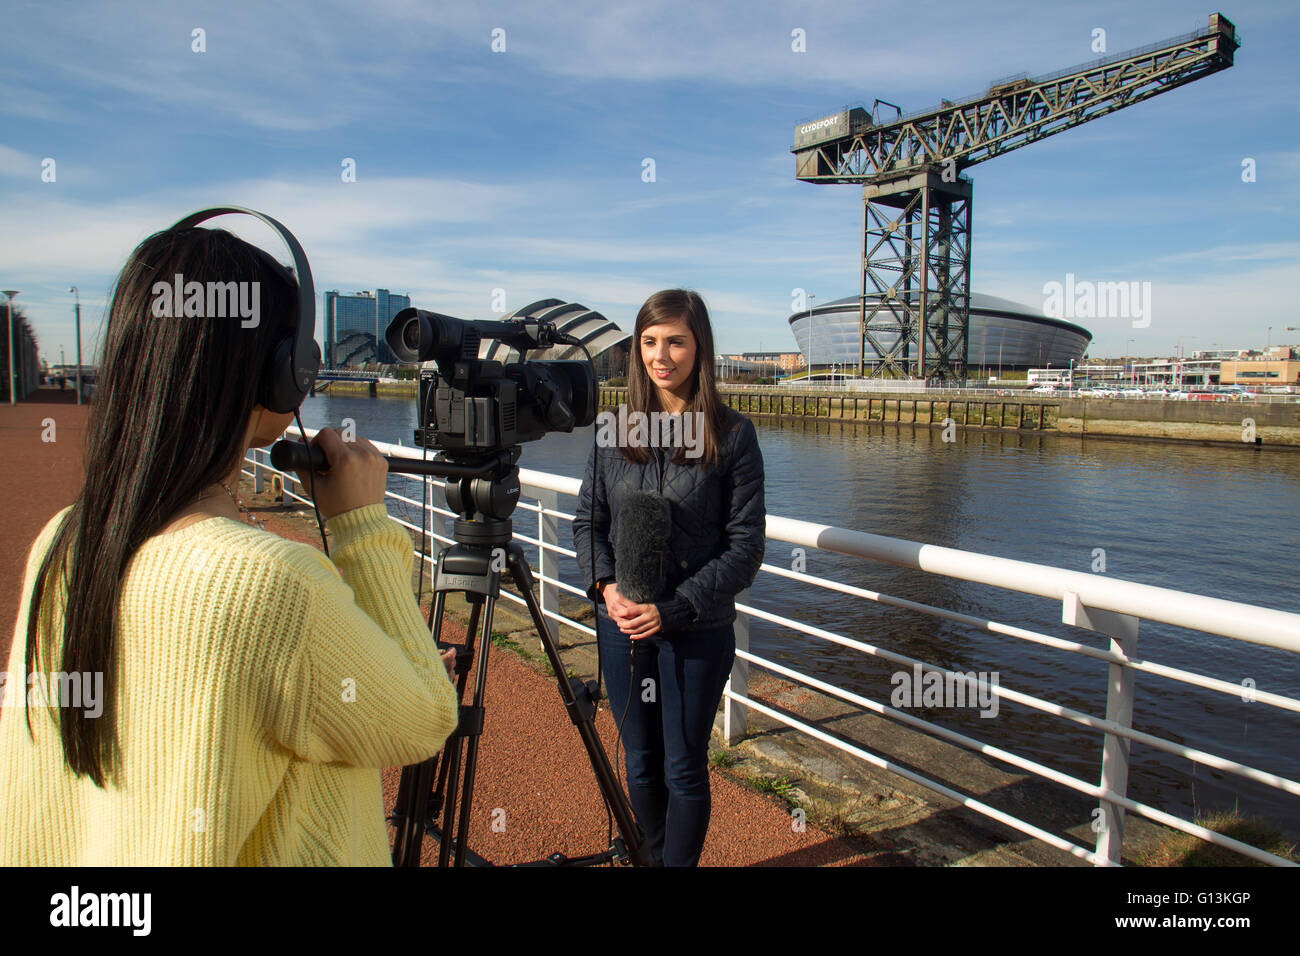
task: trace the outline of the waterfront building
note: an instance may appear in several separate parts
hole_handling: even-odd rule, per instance
[[[802,352],[795,351],[791,352],[746,352],[735,355],[729,355],[725,358],[752,363],[760,369],[769,373],[776,372],[786,374],[800,370],[805,367],[805,357]]]
[[[377,289],[372,292],[368,290],[351,295],[343,295],[335,290],[324,292],[325,364],[330,367],[342,367],[377,362],[383,364],[395,363],[396,359],[384,339],[384,332],[391,319],[402,309],[410,307],[410,296],[392,294],[386,289]]]
[[[1263,355],[1222,362],[1219,381],[1225,385],[1283,385],[1292,386],[1300,384],[1300,348],[1281,346],[1271,348]]]

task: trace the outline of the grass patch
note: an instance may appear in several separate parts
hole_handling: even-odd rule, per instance
[[[513,651],[528,656],[528,652],[524,650],[522,646],[512,639],[507,634],[497,631],[493,631],[491,635],[491,641],[494,646]]]
[[[727,769],[733,766],[739,762],[741,758],[733,752],[725,750],[718,750],[710,756],[710,764],[717,769]]]
[[[497,647],[510,652],[531,663],[538,664],[542,667],[547,675],[554,678],[555,674],[549,660],[544,654],[532,652],[504,633],[493,631],[491,637],[492,644]]]
[[[1182,832],[1174,832],[1155,849],[1139,856],[1138,861],[1141,866],[1262,866],[1267,865],[1231,850]],[[1236,811],[1221,811],[1209,814],[1196,814],[1195,823],[1228,837],[1260,848],[1291,861],[1300,862],[1296,844],[1288,839],[1277,827],[1258,817],[1244,816]]]
[[[791,792],[795,789],[795,782],[785,775],[775,778],[760,776],[753,776],[746,778],[746,782],[754,789],[761,793],[765,793],[775,795],[791,807],[798,806]]]

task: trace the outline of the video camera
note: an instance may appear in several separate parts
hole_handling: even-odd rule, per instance
[[[435,368],[420,369],[416,445],[451,452],[493,452],[540,438],[552,431],[567,431],[593,423],[597,409],[597,392],[594,372],[588,360],[526,361],[527,351],[560,344],[583,345],[578,339],[558,331],[554,324],[530,319],[471,321],[409,307],[395,315],[384,335],[398,361],[408,364],[434,362]],[[507,364],[478,357],[483,338],[494,339],[520,352],[521,362]]]

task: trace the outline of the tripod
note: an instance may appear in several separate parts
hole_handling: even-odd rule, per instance
[[[394,866],[418,866],[426,830],[440,839],[438,866],[448,867],[454,849],[456,865],[491,865],[468,849],[467,841],[479,744],[484,724],[487,664],[495,605],[500,593],[501,572],[508,569],[526,605],[556,679],[563,704],[585,747],[599,787],[617,825],[618,834],[604,852],[571,858],[558,853],[522,866],[581,866],[612,862],[645,864],[642,835],[626,797],[617,781],[595,729],[596,682],[567,677],[553,637],[533,591],[533,575],[520,545],[513,541],[510,517],[517,503],[519,489],[517,460],[519,446],[479,467],[442,465],[441,472],[458,478],[445,486],[449,507],[462,516],[454,522],[454,545],[440,553],[436,564],[430,625],[435,644],[440,637],[448,592],[463,592],[471,607],[464,648],[457,648],[455,667],[458,698],[463,701],[478,629],[476,675],[472,703],[461,705],[459,722],[440,754],[417,765],[404,767],[391,819],[397,829],[392,852]],[[430,472],[441,463],[428,462]]]

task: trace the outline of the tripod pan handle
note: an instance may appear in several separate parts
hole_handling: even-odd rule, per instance
[[[329,470],[328,461],[324,452],[319,446],[305,444],[301,442],[282,439],[273,445],[270,455],[272,466],[278,470],[302,473],[312,472],[323,473]]]

